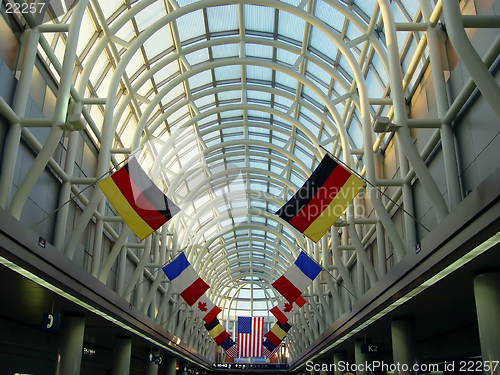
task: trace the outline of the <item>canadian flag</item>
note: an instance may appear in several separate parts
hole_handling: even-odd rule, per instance
[[[222,310],[217,306],[213,304],[207,296],[203,294],[192,307],[193,311],[203,320],[207,323],[210,323]]]
[[[298,309],[302,307],[307,301],[300,295],[294,302],[290,302],[286,301],[286,302],[281,301],[274,307],[270,311],[278,320],[282,324],[284,324],[291,320],[293,316],[297,313]]]

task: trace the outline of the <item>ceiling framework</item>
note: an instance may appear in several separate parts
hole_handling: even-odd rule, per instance
[[[92,275],[107,283],[112,267],[118,270],[117,292],[203,354],[208,354],[214,345],[199,322],[185,323],[195,318],[158,269],[182,250],[210,288],[209,297],[223,309],[222,318],[228,328],[238,315],[266,315],[279,297],[271,286],[303,249],[331,273],[315,281],[305,294],[310,304],[295,317],[290,355],[297,356],[385,273],[386,250],[390,247],[397,263],[417,244],[411,183],[417,176],[434,207],[437,222],[442,221],[461,199],[452,134],[448,131],[453,115],[447,105],[437,26],[443,10],[441,1],[415,0],[258,0],[148,1],[110,0],[81,0],[67,15],[29,30],[31,41],[58,83],[57,103],[51,133],[42,147],[31,174],[49,164],[62,180],[61,203],[132,155],[141,155],[143,167],[182,211],[143,243],[133,240],[127,227],[112,225],[120,221],[109,208],[99,189],[78,198],[85,209],[66,240],[68,209],[59,210],[53,245],[71,258],[88,222],[95,216],[97,234],[105,230],[115,242],[101,265],[102,236],[95,236]],[[350,206],[340,220],[318,244],[313,243],[273,213],[305,182],[328,150],[367,179],[366,193],[355,201],[362,213]],[[72,167],[58,166],[51,156],[61,137],[66,114],[81,116],[87,125],[84,131],[99,150],[95,177],[74,178]],[[417,149],[409,132],[411,127],[436,127],[432,143],[441,140],[447,166],[447,202],[443,197]],[[407,120],[407,102],[429,63],[432,67],[439,117],[431,122]],[[375,154],[390,142],[397,143],[398,174],[391,179],[382,178]],[[9,212],[18,218],[36,178],[28,175],[10,203]],[[373,133],[372,125],[378,116],[387,116],[398,126],[397,135]],[[393,222],[395,204],[379,193],[391,186],[391,198],[406,209],[401,230]],[[78,132],[70,132],[66,165],[74,164]],[[131,274],[118,258],[123,247],[136,267]],[[387,239],[377,243],[377,251],[368,251],[375,237]],[[2,176],[3,188],[10,182],[6,172]]]

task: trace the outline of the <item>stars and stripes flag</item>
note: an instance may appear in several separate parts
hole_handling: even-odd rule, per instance
[[[239,357],[263,357],[262,349],[264,321],[264,317],[238,317],[238,324],[237,328],[238,336],[237,343]]]

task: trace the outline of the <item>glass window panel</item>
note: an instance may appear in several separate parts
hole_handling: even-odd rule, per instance
[[[255,5],[244,4],[245,23],[245,27],[247,30],[260,31],[272,33],[274,30],[274,17],[275,11],[273,8]]]
[[[305,20],[287,12],[279,11],[278,34],[298,41],[302,41],[304,36]]]
[[[209,58],[208,49],[204,48],[191,53],[186,55],[186,59],[188,60],[189,64],[193,66],[204,61],[208,61]]]
[[[212,49],[212,53],[214,60],[215,58],[234,57],[238,57],[239,55],[239,48],[238,44],[226,44],[228,45],[223,45],[213,46]]]
[[[316,17],[317,17],[323,21],[328,25],[332,27],[340,33],[343,27],[345,19],[345,16],[336,9],[322,1],[316,3],[316,8],[314,13]]]
[[[241,66],[235,65],[232,65],[228,66],[218,67],[214,69],[215,74],[215,78],[217,81],[224,80],[229,80],[240,79],[241,77]]]
[[[141,32],[152,25],[153,23],[157,21],[161,18],[166,15],[165,7],[162,2],[156,1],[135,15],[135,19],[139,30]]]
[[[263,58],[272,59],[273,53],[273,49],[271,46],[261,45],[251,43],[247,43],[245,44],[246,48],[246,55],[252,57],[258,57]]]
[[[239,30],[239,24],[238,5],[234,4],[232,5],[220,6],[207,8],[207,15],[209,28],[209,32],[217,32],[235,30]]]
[[[277,62],[282,62],[286,65],[291,66],[297,61],[298,57],[298,55],[282,49],[278,49],[277,52]]]
[[[211,71],[203,71],[189,78],[188,81],[191,88],[192,89],[209,83],[212,82],[212,76],[210,72]]]
[[[247,76],[248,79],[253,79],[267,81],[271,81],[272,79],[272,70],[268,68],[259,66],[255,66],[251,65],[250,66],[246,66]]]
[[[150,59],[168,49],[173,46],[173,42],[171,38],[170,26],[167,24],[150,37],[143,45],[147,55],[148,59]]]
[[[312,29],[310,45],[320,52],[328,58],[332,60],[336,59],[338,48],[326,35],[317,29],[318,28],[313,27]]]
[[[205,24],[202,10],[197,10],[181,17],[176,19],[180,39],[183,41],[196,37],[196,36],[205,35]]]

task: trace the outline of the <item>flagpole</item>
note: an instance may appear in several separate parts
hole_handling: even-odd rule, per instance
[[[407,211],[399,204],[386,194],[377,186],[376,186],[370,182],[360,174],[352,168],[338,158],[325,148],[324,146],[320,145],[321,148],[325,151],[337,162],[341,164],[346,168],[352,173],[369,185],[377,190],[377,191],[388,199],[400,209],[410,217],[418,224],[424,228],[424,229],[430,233],[430,230],[424,225],[415,217]]]

